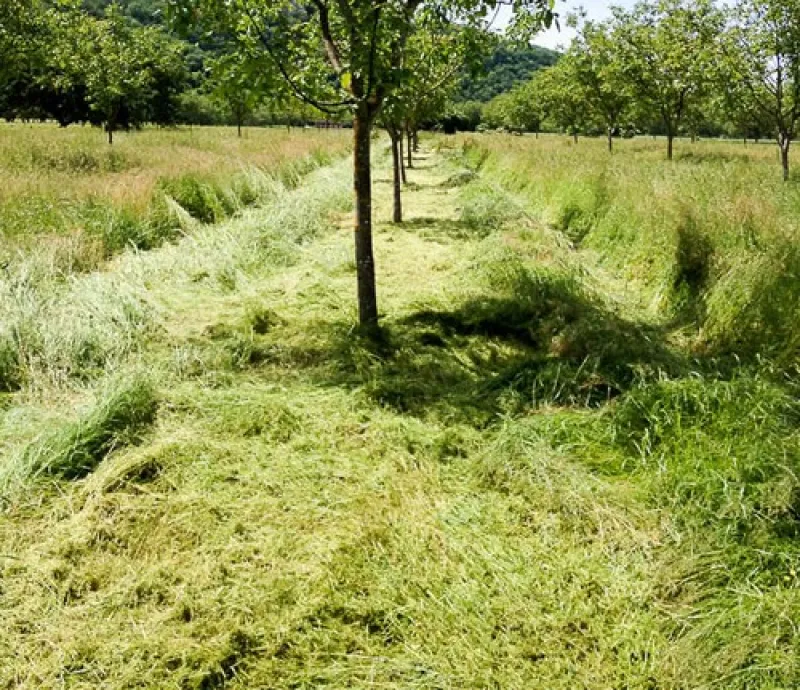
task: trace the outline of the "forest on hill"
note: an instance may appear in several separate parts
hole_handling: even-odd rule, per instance
[[[474,75],[465,76],[458,91],[456,101],[469,101],[488,102],[497,96],[509,91],[519,84],[526,82],[539,70],[552,66],[557,62],[560,54],[555,51],[535,45],[527,47],[502,42],[484,61],[483,70]]]

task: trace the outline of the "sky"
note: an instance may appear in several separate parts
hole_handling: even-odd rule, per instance
[[[600,20],[610,16],[610,9],[612,5],[630,8],[634,5],[636,0],[616,0],[611,2],[594,0],[557,0],[557,10],[564,20],[569,12],[583,6],[591,19]],[[562,21],[561,32],[554,28],[537,36],[534,40],[535,44],[551,48],[556,48],[561,45],[565,47],[569,45],[574,34]]]

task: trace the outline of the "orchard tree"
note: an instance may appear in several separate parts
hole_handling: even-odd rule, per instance
[[[542,98],[534,81],[517,85],[509,92],[510,98],[506,117],[509,128],[513,131],[532,132],[538,137],[545,116]]]
[[[29,0],[0,0],[0,58],[0,84],[9,81],[23,71],[33,52],[39,47],[39,41],[43,24],[41,8],[38,4]]]
[[[505,92],[496,96],[486,104],[483,110],[482,117],[483,124],[490,129],[510,129],[511,127],[513,105],[511,92]]]
[[[51,14],[54,40],[50,59],[52,87],[64,93],[80,87],[84,91],[91,121],[104,127],[111,145],[116,130],[138,126],[146,122],[168,123],[178,111],[177,96],[185,79],[182,46],[155,27],[136,27],[125,18],[117,5],[110,6],[103,19],[96,19],[84,13],[75,4],[65,10],[56,7]]]
[[[574,78],[574,86],[594,118],[603,124],[607,137],[609,153],[613,151],[613,137],[631,110],[631,97],[624,71],[623,57],[612,34],[611,25],[607,23],[586,22],[582,16],[572,19],[578,29],[578,34],[566,58],[570,65],[569,74]]]
[[[424,14],[416,24],[407,44],[403,68],[406,76],[388,95],[378,119],[390,137],[393,161],[393,222],[402,223],[402,183],[406,180],[405,168],[413,168],[413,146],[421,123],[441,115],[456,84],[454,77],[462,72],[467,63],[483,56],[489,43],[484,32],[475,32],[463,27],[455,27],[438,16]],[[407,163],[403,157],[404,135],[406,140]]]
[[[539,133],[545,115],[543,110],[542,97],[536,80],[515,85],[510,91],[497,96],[486,105],[483,116],[484,121],[487,126],[494,129],[504,129],[514,133],[530,132]]]
[[[409,78],[404,66],[408,42],[422,14],[438,15],[453,23],[478,26],[503,5],[510,5],[514,11],[513,28],[530,33],[551,20],[554,0],[440,0],[428,4],[418,0],[310,0],[306,3],[284,0],[170,0],[170,5],[179,23],[185,26],[203,26],[231,37],[245,57],[267,56],[297,97],[329,112],[344,108],[352,113],[354,136],[355,247],[358,284],[359,322],[369,331],[379,326],[372,233],[371,132],[376,119],[388,96]]]
[[[266,64],[263,69],[253,69],[252,62],[243,59],[239,53],[225,53],[211,62],[208,86],[213,99],[233,120],[236,125],[238,138],[242,138],[242,129],[245,123],[264,102],[270,94],[272,104],[279,100],[275,98],[275,84]]]
[[[541,99],[543,110],[548,118],[555,126],[573,137],[574,142],[578,143],[578,134],[590,124],[590,112],[580,90],[576,87],[577,79],[574,60],[569,59],[568,54],[555,65],[537,73],[532,82]]]
[[[668,140],[667,157],[672,160],[675,140],[688,109],[695,103],[702,100],[714,82],[713,76],[720,60],[719,39],[724,27],[724,16],[712,0],[655,0],[637,4],[630,13],[616,8],[613,23],[612,40],[621,52],[624,76],[640,108],[648,108],[658,114],[663,123]]]
[[[734,9],[726,54],[730,72],[727,82],[731,98],[740,116],[757,128],[767,125],[774,132],[780,151],[784,180],[788,181],[790,173],[790,148],[800,120],[800,0],[740,0]]]
[[[0,0],[0,114],[9,118],[26,113],[35,102],[40,114],[41,95],[42,89],[37,81],[46,70],[44,57],[45,49],[49,42],[48,28],[44,8],[35,0]]]

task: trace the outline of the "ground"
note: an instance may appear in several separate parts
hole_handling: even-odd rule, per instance
[[[534,407],[519,415],[521,388],[512,394],[501,384],[530,352],[543,347],[537,334],[515,332],[483,275],[487,264],[515,281],[516,261],[570,261],[571,251],[530,218],[510,230],[482,231],[464,214],[464,171],[431,144],[417,156],[404,197],[406,222],[391,225],[391,186],[384,157],[378,162],[375,212],[378,291],[386,334],[384,343],[364,342],[354,331],[355,276],[348,199],[350,175],[344,163],[311,174],[304,186],[223,226],[144,255],[118,257],[108,271],[110,276],[141,292],[153,321],[146,343],[129,355],[110,385],[146,378],[158,403],[157,423],[133,441],[113,446],[97,467],[69,481],[45,482],[16,499],[0,527],[0,688],[134,688],[665,688],[696,687],[690,676],[713,664],[687,626],[693,583],[676,581],[670,516],[645,499],[640,486],[551,442],[541,431],[559,407]],[[596,271],[586,281],[607,286],[611,304],[620,300],[615,279]],[[576,395],[612,395],[609,385],[587,382]],[[294,238],[289,248],[272,245],[277,229]],[[570,346],[555,338],[544,346],[553,357]],[[593,414],[589,405],[574,412],[578,419]]]

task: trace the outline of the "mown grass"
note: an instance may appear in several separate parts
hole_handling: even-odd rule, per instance
[[[102,133],[90,128],[60,129],[52,125],[0,124],[0,235],[3,239],[2,260],[15,263],[19,251],[44,255],[54,271],[64,274],[94,269],[112,255],[130,247],[147,250],[176,237],[193,222],[216,223],[245,208],[270,198],[274,179],[287,185],[295,184],[304,173],[345,153],[350,143],[345,132],[308,130],[252,129],[240,140],[231,128],[202,128],[171,130],[150,129],[121,134],[112,148],[103,142]]]
[[[571,295],[597,290],[622,314],[646,327],[641,358],[632,358],[629,349],[610,349],[611,363],[642,362],[634,377],[621,378],[616,401],[587,416],[571,405],[535,419],[529,426],[536,439],[569,454],[600,475],[633,482],[644,491],[647,503],[670,518],[663,539],[660,605],[672,621],[670,660],[682,659],[683,672],[669,671],[655,687],[790,687],[798,682],[797,587],[800,457],[798,453],[796,306],[800,297],[793,280],[797,188],[766,180],[774,162],[771,149],[716,143],[694,145],[672,165],[658,160],[658,149],[643,141],[624,142],[611,157],[593,140],[574,146],[558,138],[535,140],[483,137],[463,142],[458,158],[482,176],[498,195],[509,195],[494,216],[528,217],[544,222],[556,236],[545,253],[538,242],[537,261],[560,262],[559,274],[573,277]],[[614,315],[601,318],[606,327],[587,352],[598,359],[609,349]],[[462,205],[465,218],[471,219],[474,190],[464,189]],[[573,386],[582,380],[575,372],[565,372]],[[623,334],[626,347],[638,340]]]
[[[756,348],[757,359],[698,348],[703,313],[652,300],[651,283],[625,284],[625,265],[591,247],[591,229],[580,243],[492,170],[503,156],[438,138],[428,143],[451,152],[418,158],[403,226],[389,225],[391,186],[378,175],[376,240],[384,321],[381,339],[365,339],[356,332],[348,178],[343,165],[314,172],[297,189],[277,188],[273,202],[220,226],[204,226],[170,247],[119,257],[104,275],[76,276],[64,304],[83,299],[99,285],[125,285],[148,315],[146,329],[114,322],[131,344],[96,367],[73,369],[71,357],[29,359],[21,390],[6,397],[0,425],[0,466],[7,472],[39,467],[68,468],[47,474],[23,471],[0,516],[0,686],[95,688],[632,688],[790,688],[799,682],[798,451],[796,388],[789,360]],[[100,318],[86,332],[113,333]],[[51,295],[44,302],[58,315],[62,304]]]

